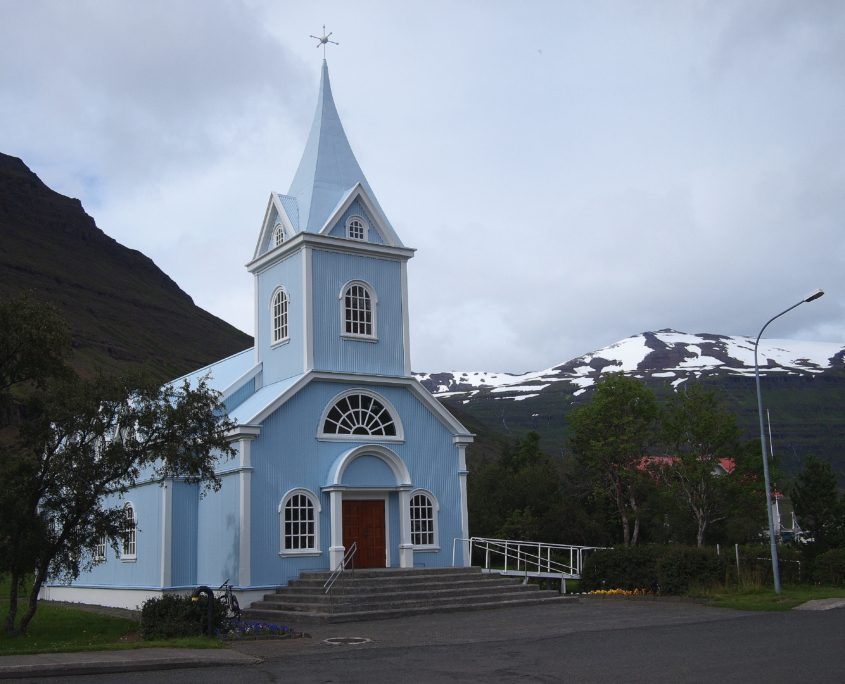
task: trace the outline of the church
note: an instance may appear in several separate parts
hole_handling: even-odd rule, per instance
[[[44,598],[134,608],[149,598],[167,592],[185,592],[201,585],[216,587],[229,578],[243,607],[308,570],[337,568],[349,550],[354,552],[354,567],[393,568],[469,565],[457,540],[468,538],[466,449],[474,437],[411,375],[407,266],[415,251],[403,244],[376,198],[351,149],[333,99],[327,64],[323,59],[316,113],[299,165],[287,194],[271,193],[247,268],[254,278],[255,346],[173,381],[177,385],[203,378],[220,393],[229,417],[237,426],[231,436],[237,457],[217,463],[222,489],[202,496],[198,485],[178,480],[142,481],[114,505],[123,506],[131,531],[115,551],[104,541],[94,552],[102,562],[70,584],[45,587]]]

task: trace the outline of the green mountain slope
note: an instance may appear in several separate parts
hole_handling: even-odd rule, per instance
[[[103,233],[84,211],[80,202],[51,191],[20,159],[0,153],[0,296],[12,296],[25,290],[53,304],[65,315],[71,330],[74,348],[73,365],[85,375],[99,370],[108,373],[142,367],[161,380],[174,377],[251,346],[251,337],[195,305],[187,295],[143,253],[128,249]]]

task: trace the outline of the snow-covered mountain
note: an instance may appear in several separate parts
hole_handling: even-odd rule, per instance
[[[620,371],[632,376],[647,379],[661,379],[675,387],[689,379],[713,374],[746,376],[754,374],[754,338],[701,333],[689,334],[667,329],[655,332],[644,332],[551,368],[518,375],[492,372],[456,372],[420,373],[415,376],[438,397],[451,397],[468,404],[480,391],[495,398],[522,401],[534,397],[554,383],[568,383],[574,387],[573,396],[578,396],[592,386],[603,373]],[[822,373],[828,369],[845,367],[845,345],[838,343],[762,339],[759,346],[758,355],[761,374],[800,375],[805,376]]]

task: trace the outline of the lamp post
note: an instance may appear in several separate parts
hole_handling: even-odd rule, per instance
[[[772,501],[766,443],[764,427],[763,409],[758,360],[758,345],[764,331],[773,321],[804,303],[811,302],[823,296],[824,292],[820,289],[811,293],[797,303],[768,320],[760,331],[755,342],[754,349],[755,376],[760,429],[761,448],[763,464],[764,482],[766,497],[771,556],[774,582],[774,589],[776,594],[781,594],[781,585],[776,538],[774,527],[772,508]]]

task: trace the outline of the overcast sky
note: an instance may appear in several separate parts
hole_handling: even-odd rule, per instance
[[[304,146],[315,105],[322,52],[310,38],[325,24],[340,44],[327,52],[335,100],[353,149],[379,200],[404,243],[419,250],[409,266],[413,369],[521,371],[548,367],[642,331],[661,329],[755,336],[766,320],[820,286],[828,295],[775,322],[766,336],[845,342],[845,3],[834,1],[505,2],[288,2],[261,0],[0,0],[0,151],[20,157],[52,188],[80,199],[101,229],[119,241],[148,255],[203,307],[251,334],[253,325],[252,278],[246,271],[270,191],[287,191]]]

